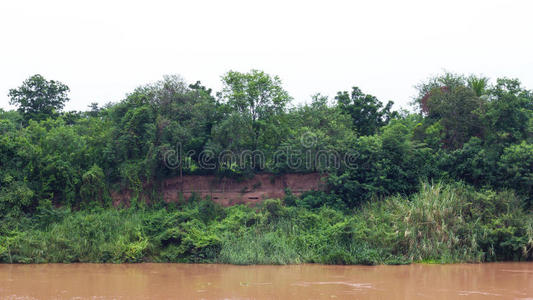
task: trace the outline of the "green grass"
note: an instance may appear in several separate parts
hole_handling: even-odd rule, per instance
[[[0,261],[6,263],[89,262],[188,262],[246,264],[287,264],[310,263],[343,264],[402,264],[414,262],[433,263],[473,262],[532,259],[533,237],[533,216],[522,208],[520,199],[510,192],[476,191],[465,185],[422,184],[420,192],[408,198],[398,196],[380,200],[376,199],[351,212],[325,207],[309,210],[306,205],[284,206],[280,200],[267,200],[260,207],[252,208],[241,205],[223,208],[208,201],[193,202],[179,207],[135,209],[108,209],[96,208],[79,211],[41,207],[31,216],[16,218],[3,217],[0,224]]]

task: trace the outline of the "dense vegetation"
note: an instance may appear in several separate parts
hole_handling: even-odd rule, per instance
[[[355,87],[350,91],[341,91],[332,99],[316,94],[308,104],[295,106],[278,77],[254,70],[247,73],[229,72],[222,77],[223,89],[215,94],[199,82],[188,84],[178,77],[165,77],[162,81],[137,88],[122,101],[101,107],[92,103],[87,111],[61,111],[68,98],[69,86],[34,75],[8,95],[18,110],[0,112],[0,262],[135,262],[146,261],[252,263],[385,263],[520,260],[533,259],[533,94],[514,79],[498,79],[493,83],[482,77],[445,74],[429,79],[418,86],[419,93],[412,102],[416,112],[392,111],[392,101],[385,104]],[[165,203],[158,192],[158,181],[182,174],[212,174],[237,178],[252,176],[259,172],[323,172],[327,174],[327,190],[309,192],[297,198],[288,191],[286,199],[267,200],[259,207],[238,206],[222,208],[208,199],[194,199],[178,203]],[[129,189],[133,197],[127,206],[113,207],[109,191]],[[244,153],[262,153],[261,160],[250,160]],[[150,198],[148,203],[139,200],[141,194]]]

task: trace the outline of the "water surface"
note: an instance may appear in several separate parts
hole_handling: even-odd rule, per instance
[[[528,299],[533,300],[533,263],[492,263],[487,264],[423,265],[418,264],[403,266],[338,266],[316,265],[265,266],[202,265],[196,264],[56,264],[30,265],[0,265],[0,298],[5,299]]]

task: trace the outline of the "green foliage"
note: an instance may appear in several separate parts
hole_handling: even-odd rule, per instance
[[[266,200],[259,210],[240,205],[224,208],[206,200],[185,204],[176,210],[100,209],[73,211],[52,208],[50,202],[41,202],[34,217],[4,218],[0,224],[0,261],[24,263],[65,262],[211,262],[241,264],[277,264],[310,263],[347,264],[395,264],[425,261],[454,262],[465,261],[472,262],[502,260],[527,260],[533,258],[533,216],[522,209],[522,200],[510,191],[477,190],[465,185],[422,184],[421,191],[408,198],[396,196],[379,201],[375,199],[356,210],[339,210],[323,206],[310,210],[302,206],[286,207],[278,200]],[[314,198],[326,195],[314,194]]]
[[[275,116],[283,113],[286,105],[291,99],[288,93],[283,89],[281,81],[279,77],[270,75],[258,70],[252,70],[247,73],[242,73],[234,71],[227,72],[222,78],[223,87],[218,96],[223,105],[221,110],[232,115],[232,111],[239,114],[240,118],[233,118],[242,121],[248,121],[248,125],[243,126],[249,130],[248,134],[251,136],[252,143],[248,149],[253,151],[257,149],[261,132],[265,129],[265,122],[269,122]]]
[[[471,136],[480,136],[482,132],[482,125],[479,116],[479,110],[484,108],[482,100],[478,98],[472,90],[463,86],[456,86],[458,87],[438,89],[433,90],[427,102],[429,113],[428,117],[431,118],[439,119],[445,131],[445,145],[451,148],[460,148]]]
[[[80,188],[80,194],[81,198],[87,202],[92,201],[98,201],[103,204],[104,200],[108,200],[110,198],[106,194],[107,188],[105,182],[105,176],[102,169],[97,165],[95,164],[86,172],[82,176],[82,184]]]
[[[524,141],[520,144],[516,145],[512,145],[504,149],[504,152],[499,162],[499,167],[501,168],[503,175],[503,181],[500,185],[512,187],[518,192],[528,197],[530,204],[532,204],[533,198],[533,145]]]
[[[140,225],[139,215],[129,213],[125,211],[104,210],[91,212],[80,212],[68,215],[59,222],[48,224],[44,230],[28,228],[26,231],[11,235],[7,257],[5,253],[1,258],[2,261],[25,263],[63,262],[142,262],[148,243]]]
[[[18,215],[31,205],[34,196],[34,192],[28,187],[26,183],[19,181],[13,181],[13,178],[8,175],[2,179],[2,186],[0,190],[0,213],[4,215],[8,214]]]
[[[489,78],[483,77],[476,77],[478,76],[471,75],[466,79],[468,87],[473,91],[475,95],[479,97],[485,95],[489,84]]]
[[[273,77],[259,70],[252,70],[247,73],[242,73],[234,71],[230,71],[221,78],[224,86],[219,96],[227,105],[230,109],[234,109],[240,113],[245,114],[250,116],[253,122],[258,120],[267,118],[271,115],[277,113],[282,113],[285,106],[291,98],[281,85],[281,79],[277,76]]]
[[[348,114],[352,117],[353,125],[354,129],[361,135],[371,135],[377,133],[378,129],[388,123],[391,118],[395,117],[398,114],[390,111],[394,102],[390,101],[384,106],[375,96],[365,94],[357,87],[353,87],[350,95],[347,91],[339,92],[335,98],[341,111]]]
[[[388,125],[384,127],[382,135],[362,136],[356,140],[351,151],[348,156],[347,164],[342,168],[336,170],[329,175],[328,182],[331,189],[342,198],[347,207],[353,208],[375,197],[380,197],[397,194],[410,194],[417,190],[420,178],[431,178],[435,172],[435,167],[431,165],[432,154],[430,150],[423,145],[411,140],[410,135],[409,120],[394,120]]]
[[[49,199],[55,204],[79,207],[82,202],[105,204],[111,189],[129,189],[136,200],[157,197],[157,185],[166,178],[186,174],[211,174],[241,178],[265,171],[278,174],[292,172],[323,172],[329,174],[329,188],[337,195],[332,203],[322,203],[310,197],[304,207],[315,208],[324,204],[352,208],[373,198],[399,194],[409,195],[417,191],[419,180],[461,180],[478,187],[511,188],[524,195],[531,194],[528,165],[518,166],[518,160],[528,161],[529,148],[521,146],[523,142],[531,144],[533,133],[533,95],[516,80],[500,79],[493,85],[484,77],[455,75],[450,73],[435,77],[420,85],[417,100],[423,115],[391,112],[392,101],[384,105],[376,97],[362,93],[360,89],[338,93],[333,104],[320,94],[313,96],[311,103],[287,108],[291,98],[283,88],[279,78],[257,70],[245,73],[230,71],[223,76],[223,88],[217,99],[199,82],[190,85],[178,76],[166,76],[160,81],[137,88],[121,102],[100,107],[92,103],[89,111],[64,113],[58,119],[35,118],[23,111],[0,112],[0,155],[2,162],[0,194],[7,210],[14,207],[23,212],[32,212],[40,200]],[[59,83],[35,76],[12,94],[20,99],[35,86],[49,91],[26,96],[38,102],[48,100],[59,110],[67,90]],[[20,197],[21,204],[13,204],[13,197]],[[41,113],[49,116],[51,108],[46,108]]]
[[[36,74],[25,80],[19,88],[15,89],[10,89],[9,94],[10,99],[10,104],[18,106],[18,110],[23,116],[26,121],[31,120],[43,120],[56,114],[63,108],[65,102],[69,100],[67,94],[69,90],[68,86],[53,80],[48,81],[43,76]]]
[[[291,106],[290,99],[279,78],[257,70],[244,73],[231,71],[222,76],[223,90],[214,97],[211,90],[200,83],[188,84],[178,76],[166,76],[160,81],[137,88],[119,102],[101,107],[93,103],[86,112],[60,112],[67,98],[68,86],[35,75],[10,92],[11,102],[19,107],[15,111],[0,110],[0,260],[4,262],[136,262],[144,261],[253,263],[294,263],[307,262],[353,264],[405,263],[415,261],[483,261],[531,259],[533,224],[528,210],[533,204],[533,95],[515,79],[498,79],[493,84],[487,78],[446,73],[421,83],[416,101],[421,113],[391,112],[392,101],[386,104],[354,87],[350,92],[339,92],[332,103],[320,94],[313,96],[310,103]],[[240,206],[224,208],[210,201],[196,197],[188,202],[164,203],[160,191],[164,179],[185,174],[212,174],[237,178],[250,177],[259,172],[270,172],[275,175],[293,172],[322,172],[327,178],[327,190],[309,191],[299,196],[288,193],[284,200],[267,200],[255,208]],[[130,194],[128,210],[109,209],[112,192],[123,189]]]
[[[531,137],[533,133],[528,126],[528,120],[533,120],[533,93],[522,88],[519,80],[503,78],[504,79],[498,79],[496,85],[490,88],[489,93],[490,96],[486,114],[484,117],[484,121],[489,129],[487,133],[489,142],[505,145],[512,143],[517,143]]]

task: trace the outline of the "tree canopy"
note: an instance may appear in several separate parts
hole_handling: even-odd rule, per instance
[[[188,83],[180,76],[167,76],[157,82],[138,87],[118,102],[100,106],[94,103],[84,111],[62,112],[69,88],[62,83],[36,75],[23,82],[21,87],[9,91],[12,102],[18,106],[17,111],[0,111],[0,156],[2,164],[0,171],[0,210],[4,213],[21,213],[34,211],[42,200],[78,208],[89,203],[109,204],[111,191],[119,189],[130,189],[134,195],[157,195],[156,187],[163,179],[182,174],[212,174],[239,178],[257,173],[320,172],[327,174],[328,196],[323,204],[331,202],[353,208],[371,199],[398,194],[409,195],[418,191],[421,181],[462,181],[479,188],[512,189],[531,203],[533,156],[533,93],[515,79],[502,78],[492,81],[484,77],[459,75],[446,73],[427,80],[418,86],[416,102],[419,112],[394,112],[391,101],[385,103],[355,87],[350,91],[339,91],[333,99],[317,93],[308,104],[293,104],[279,77],[257,70],[246,72],[230,71],[222,76],[222,90],[215,94],[200,82]]]
[[[61,111],[65,104],[69,99],[68,97],[69,87],[60,82],[52,80],[48,81],[43,76],[36,74],[25,80],[21,86],[15,89],[10,89],[8,96],[11,97],[10,104],[18,106],[18,110],[22,115],[26,121],[32,119],[37,121],[46,119]]]

